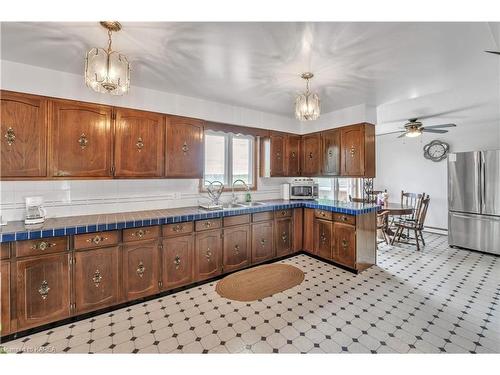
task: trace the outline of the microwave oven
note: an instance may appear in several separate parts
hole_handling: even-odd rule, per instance
[[[318,198],[319,194],[319,189],[318,184],[311,179],[295,179],[290,185],[290,199],[309,199],[313,200]]]

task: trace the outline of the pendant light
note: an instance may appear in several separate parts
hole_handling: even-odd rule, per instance
[[[298,120],[303,121],[316,120],[320,115],[320,100],[318,94],[310,92],[309,85],[309,80],[313,78],[314,74],[309,72],[304,72],[301,76],[306,82],[306,91],[297,96],[295,106],[295,116]]]
[[[121,24],[116,21],[104,21],[99,23],[108,31],[108,45],[106,49],[94,47],[87,52],[85,62],[85,81],[86,85],[95,91],[101,93],[107,93],[113,95],[122,95],[128,92],[130,87],[130,65],[127,59],[124,55],[112,50],[112,32],[116,32],[121,30]]]

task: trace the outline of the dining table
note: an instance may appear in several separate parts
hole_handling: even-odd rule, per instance
[[[405,205],[401,202],[389,202],[383,205],[380,205],[380,209],[379,213],[386,211],[389,217],[392,216],[399,216],[412,215],[414,211],[414,206]],[[388,224],[386,231],[387,235],[392,236],[395,234]]]

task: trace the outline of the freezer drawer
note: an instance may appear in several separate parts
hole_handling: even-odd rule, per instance
[[[459,213],[455,212],[449,212],[449,217],[448,240],[450,246],[458,246],[470,249],[492,253],[500,255],[500,217]]]

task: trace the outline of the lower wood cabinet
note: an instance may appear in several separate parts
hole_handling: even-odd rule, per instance
[[[194,239],[193,235],[184,235],[176,237],[167,238],[162,241],[162,253],[161,257],[162,269],[162,289],[169,289],[182,286],[191,283],[193,280],[193,263]]]
[[[222,272],[222,230],[210,230],[196,233],[195,238],[195,246],[194,269],[195,281],[199,281],[211,278],[220,275]]]
[[[0,323],[0,335],[7,335],[10,331],[11,317],[10,310],[11,312],[11,307],[10,303],[11,299],[11,293],[10,270],[10,262],[6,261],[2,261],[0,266],[1,300],[1,308],[0,312],[1,316]]]
[[[119,260],[119,247],[110,247],[76,252],[74,256],[75,262],[74,282],[75,288],[75,309],[76,313],[81,313],[106,307],[117,303],[120,297]]]
[[[293,231],[292,242],[293,240],[292,251],[297,253],[303,249],[304,221],[303,217],[304,213],[304,208],[295,208],[293,211]]]
[[[326,259],[332,259],[332,246],[334,234],[333,224],[330,220],[316,219],[314,221],[314,253],[319,256]]]
[[[284,218],[282,219],[277,219],[275,222],[274,241],[275,239],[276,256],[283,256],[292,253],[292,218]]]
[[[259,263],[271,259],[275,256],[275,253],[273,237],[273,221],[267,221],[263,222],[257,223],[252,224],[252,244],[251,259],[252,263]]]
[[[251,254],[251,231],[249,225],[242,225],[233,227],[224,229],[223,244],[223,268],[224,272],[228,272],[242,268],[250,264]]]
[[[122,251],[123,253],[123,277],[124,295],[127,300],[131,300],[155,294],[159,291],[159,249],[157,239],[146,241],[139,241],[123,245]]]
[[[315,210],[308,208],[304,208],[304,216],[303,221],[304,219],[303,228],[303,250],[310,253],[314,253],[314,226]]]
[[[333,224],[335,236],[335,242],[333,248],[333,252],[332,257],[334,261],[342,264],[349,267],[354,268],[356,265],[356,227],[352,225],[336,222]]]
[[[70,313],[70,281],[69,254],[68,253],[31,258],[26,260],[18,260],[16,269],[17,275],[17,317],[19,330],[41,325],[54,321],[63,319],[69,317]]]

